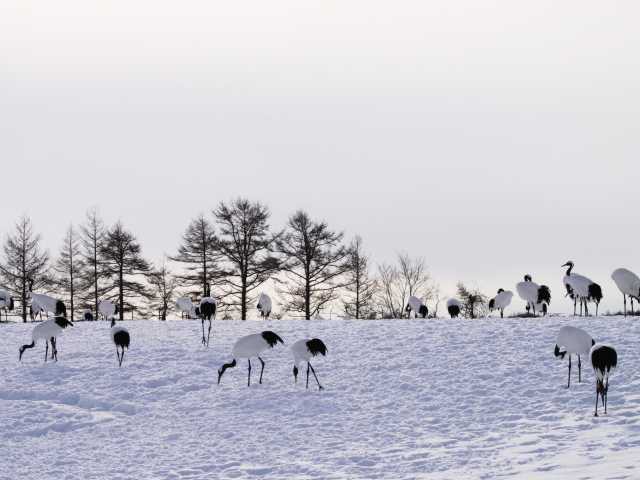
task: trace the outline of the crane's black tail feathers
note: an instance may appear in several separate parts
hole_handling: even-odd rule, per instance
[[[323,341],[319,339],[315,338],[305,342],[307,343],[307,347],[309,351],[313,356],[317,356],[319,354],[325,356],[327,352],[327,348]]]
[[[545,302],[550,305],[551,297],[551,293],[549,287],[545,285],[541,285],[538,291],[538,302],[536,303],[541,303]]]
[[[277,345],[278,342],[284,344],[284,342],[281,337],[280,337],[275,333],[271,331],[264,331],[261,335],[269,345],[272,348]]]

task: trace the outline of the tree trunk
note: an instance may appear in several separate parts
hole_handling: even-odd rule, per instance
[[[307,280],[305,284],[305,318],[310,321],[311,317],[310,304],[311,298],[309,281]]]
[[[119,306],[120,304],[119,313],[119,318],[121,321],[124,320],[124,305],[123,282],[123,269],[121,265],[119,268]]]

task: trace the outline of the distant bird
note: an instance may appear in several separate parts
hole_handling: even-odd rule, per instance
[[[248,386],[250,386],[251,374],[251,363],[250,359],[254,357],[258,358],[262,365],[259,382],[261,385],[265,363],[260,356],[260,354],[270,348],[274,347],[279,343],[285,343],[278,335],[271,331],[264,331],[261,333],[248,335],[240,338],[235,344],[232,350],[232,361],[228,363],[223,364],[218,371],[218,385],[226,369],[235,367],[237,363],[236,359],[246,358],[248,361]]]
[[[44,294],[40,294],[29,292],[28,296],[31,301],[31,314],[33,315],[32,320],[40,312],[45,312],[48,319],[48,314],[51,313],[56,316],[67,317],[66,305],[60,300]]]
[[[448,314],[449,312],[451,318],[455,318],[459,316],[462,310],[463,305],[462,304],[458,299],[452,298],[447,300],[447,306]]]
[[[262,293],[259,298],[259,300],[256,308],[260,311],[261,318],[268,319],[271,313],[272,309],[272,301],[268,294]]]
[[[108,300],[101,300],[98,306],[99,313],[103,316],[104,320],[111,320],[119,313],[119,309],[117,305],[112,302]]]
[[[0,290],[0,321],[1,319],[1,314],[4,310],[6,319],[8,322],[8,312],[13,311],[14,307],[14,300],[6,290]]]
[[[501,318],[503,318],[504,309],[509,306],[512,300],[513,296],[513,292],[505,290],[501,288],[497,291],[497,295],[489,301],[489,310],[491,311],[496,309],[500,309]]]
[[[630,296],[632,316],[634,314],[634,307],[633,303],[634,299],[640,304],[640,279],[636,274],[625,268],[618,268],[612,273],[611,277],[623,295],[624,303],[624,315],[627,316],[627,296]]]
[[[94,317],[91,311],[89,310],[85,310],[83,314],[83,319],[86,321],[93,321],[94,319]]]
[[[209,344],[210,334],[212,326],[212,318],[215,318],[215,316],[217,305],[216,300],[212,297],[206,296],[201,299],[199,309],[199,315],[201,320],[202,326],[202,344],[208,346]],[[205,320],[209,322],[207,335],[205,336],[204,324]]]
[[[195,306],[192,301],[190,297],[181,297],[176,300],[176,305],[177,309],[181,312],[181,318],[186,318],[190,319],[200,315],[196,315],[196,310]]]
[[[32,340],[31,344],[21,346],[19,350],[19,360],[21,361],[24,351],[34,347],[37,341],[41,340],[45,340],[45,354],[44,361],[47,361],[49,341],[51,342],[52,350],[51,359],[55,359],[57,362],[57,347],[56,338],[62,334],[64,329],[69,326],[73,326],[73,323],[62,316],[49,319],[38,324],[32,329]]]
[[[405,310],[410,318],[410,312],[413,311],[416,319],[419,316],[425,319],[428,313],[428,309],[421,300],[414,296],[410,296],[408,300],[408,304],[406,306]]]
[[[595,411],[594,416],[598,416],[597,410],[599,397],[601,397],[603,406],[605,410],[606,415],[607,411],[609,379],[611,373],[617,366],[617,352],[613,347],[602,344],[595,344],[590,351],[590,358],[596,377],[596,392]]]
[[[558,334],[554,351],[554,355],[562,360],[568,353],[568,379],[567,388],[570,388],[571,362],[571,355],[576,354],[578,358],[579,376],[579,382],[581,382],[581,355],[588,355],[595,342],[591,336],[586,332],[579,328],[571,326],[565,326],[560,329]]]
[[[563,283],[567,291],[566,295],[574,300],[574,317],[576,314],[576,300],[580,300],[580,311],[582,316],[582,307],[584,304],[584,309],[585,315],[588,315],[588,302],[593,301],[596,305],[596,315],[597,317],[599,304],[603,296],[601,286],[584,276],[571,272],[575,264],[571,261],[567,261],[562,267],[568,267],[565,275],[563,278]]]
[[[116,352],[119,365],[121,367],[124,357],[125,347],[128,351],[130,344],[130,335],[127,329],[123,327],[117,326],[115,318],[112,318],[111,323],[111,327],[110,332],[112,340],[116,347]],[[120,351],[118,350],[120,347]]]
[[[322,340],[315,338],[311,339],[304,339],[296,341],[292,346],[291,349],[294,359],[293,373],[295,382],[297,383],[298,369],[301,363],[307,362],[306,383],[306,387],[308,390],[309,376],[309,370],[311,370],[317,382],[319,390],[323,390],[323,388],[320,384],[314,369],[310,363],[310,359],[319,355],[325,356],[328,350]]]
[[[550,305],[551,295],[549,287],[545,285],[539,285],[532,281],[531,275],[524,275],[524,281],[517,284],[516,289],[520,297],[527,302],[526,305],[533,310],[533,314],[535,317],[538,304],[545,302]]]

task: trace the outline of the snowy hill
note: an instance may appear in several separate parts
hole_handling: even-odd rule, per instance
[[[132,335],[131,348],[119,369],[107,322],[77,323],[58,339],[59,362],[43,364],[44,344],[26,352],[21,365],[17,360],[19,346],[30,341],[31,324],[0,324],[0,452],[0,478],[79,479],[112,479],[313,478],[323,479],[502,478],[640,478],[640,321],[620,318],[556,319],[343,321],[214,321],[210,349],[202,348],[199,321],[154,321],[122,322]],[[576,367],[570,391],[565,388],[568,362],[555,359],[553,349],[558,328],[565,323],[583,327],[598,340],[616,346],[620,361],[609,391],[609,414],[594,419],[595,381],[587,359],[583,359],[583,384],[578,384]],[[287,343],[265,353],[264,385],[257,385],[259,370],[254,367],[252,388],[246,386],[246,360],[226,372],[221,385],[216,385],[218,366],[230,359],[229,352],[237,337],[267,329],[275,330]],[[305,368],[294,386],[289,345],[302,337],[318,337],[326,341],[328,356],[312,362],[325,390],[304,389]]]

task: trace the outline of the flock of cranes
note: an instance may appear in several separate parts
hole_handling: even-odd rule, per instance
[[[585,330],[571,326],[563,326],[558,334],[553,355],[561,359],[568,357],[568,372],[567,389],[571,386],[572,355],[578,356],[578,382],[582,381],[582,358],[588,356],[596,376],[596,397],[595,416],[598,416],[598,400],[600,400],[606,414],[610,374],[617,366],[617,352],[612,346],[597,343]],[[31,283],[29,294],[32,315],[51,313],[55,315],[36,325],[32,330],[31,343],[19,347],[19,361],[27,349],[34,348],[37,342],[45,341],[45,363],[48,358],[57,361],[57,339],[66,328],[74,325],[66,316],[66,307],[62,301],[43,294],[33,293]],[[223,364],[218,371],[218,385],[227,369],[236,367],[238,360],[246,358],[248,366],[247,386],[251,385],[251,359],[255,358],[262,364],[258,383],[262,383],[265,363],[261,356],[265,351],[285,343],[279,335],[271,331],[264,331],[260,333],[244,336],[237,340],[231,351],[231,361]],[[603,296],[601,286],[586,277],[573,272],[574,262],[568,261],[561,267],[568,267],[563,280],[568,297],[574,301],[574,316],[580,304],[580,315],[588,315],[588,303],[594,302],[597,310]],[[178,309],[190,318],[199,318],[202,323],[202,345],[209,346],[213,318],[215,318],[217,304],[207,285],[203,296],[197,306],[187,297],[179,298],[176,303]],[[309,382],[309,372],[313,374],[319,389],[323,388],[310,361],[314,357],[327,355],[327,348],[323,341],[317,338],[297,340],[290,349],[294,360],[293,373],[296,384],[300,367],[306,363],[306,389]],[[551,294],[549,287],[533,282],[531,275],[525,275],[524,280],[516,285],[517,294],[526,302],[527,311],[546,313],[546,306],[550,304]],[[117,305],[106,300],[99,303],[98,312],[107,320],[111,320],[110,337],[116,348],[118,365],[122,367],[125,351],[130,347],[131,337],[127,329],[116,324]],[[625,317],[627,312],[627,296],[630,300],[632,313],[634,313],[634,300],[640,303],[640,278],[628,269],[620,268],[613,271],[612,278],[623,295]],[[499,289],[496,296],[489,301],[489,310],[499,310],[501,318],[514,297],[513,292]],[[405,311],[424,318],[429,314],[426,305],[415,296],[410,296]],[[272,308],[271,298],[264,293],[260,296],[257,307],[262,318],[268,318]],[[458,299],[448,299],[447,310],[452,318],[459,316],[464,306]],[[13,309],[13,300],[6,291],[0,290],[0,312]],[[208,320],[208,329],[205,333],[205,324]],[[49,345],[51,345],[51,354],[49,358]]]

